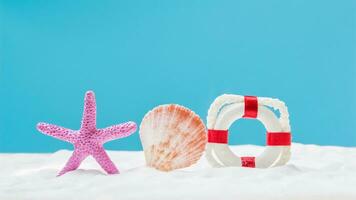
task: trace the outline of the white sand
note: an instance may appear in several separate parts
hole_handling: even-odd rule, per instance
[[[142,152],[131,152],[109,151],[109,154],[121,171],[120,175],[106,176],[93,159],[86,159],[78,170],[57,178],[56,174],[70,155],[70,151],[63,150],[52,154],[0,154],[0,200],[99,200],[152,199],[173,199],[182,200],[189,199],[236,200],[241,199],[248,200],[252,199],[261,200],[273,199],[294,200],[302,200],[332,199],[343,200],[348,199],[356,200],[356,148],[330,147],[310,145],[293,144],[292,153],[292,159],[286,166],[269,169],[227,168],[212,169],[203,157],[196,166],[168,173],[160,172],[144,166],[144,157]],[[247,152],[256,153],[262,151],[263,147],[251,146],[236,146],[232,149],[242,155]]]

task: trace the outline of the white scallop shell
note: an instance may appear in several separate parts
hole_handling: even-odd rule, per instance
[[[200,117],[190,110],[180,105],[171,104],[169,105],[162,105],[155,108],[146,114],[140,126],[140,136],[144,151],[147,165],[162,171],[169,171],[190,166],[198,161],[204,152],[207,141],[206,134],[206,129],[204,124]]]

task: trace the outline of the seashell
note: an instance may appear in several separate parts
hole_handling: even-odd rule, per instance
[[[180,105],[171,104],[169,105],[162,105],[155,108],[146,114],[140,125],[140,136],[144,151],[147,166],[155,168],[162,171],[169,171],[190,166],[196,163],[200,158],[204,152],[207,141],[205,125],[198,115],[197,115],[192,111]]]

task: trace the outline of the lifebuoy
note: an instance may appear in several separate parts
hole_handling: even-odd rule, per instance
[[[216,98],[214,102],[212,103],[208,112],[207,122],[208,132],[208,142],[206,150],[206,156],[209,163],[214,167],[220,167],[235,166],[246,167],[267,168],[286,164],[290,158],[291,134],[288,109],[282,101],[276,99],[261,97],[245,96],[225,94]],[[228,145],[228,130],[232,123],[241,118],[255,118],[263,124],[267,131],[266,137],[267,137],[266,148],[263,153],[256,157],[238,157],[231,151]],[[280,113],[279,119],[270,108],[278,109]]]

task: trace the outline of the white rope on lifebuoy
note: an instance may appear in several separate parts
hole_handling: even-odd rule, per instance
[[[279,136],[285,136],[290,137],[290,129],[288,109],[282,101],[276,99],[261,97],[255,97],[256,101],[256,114],[255,118],[259,120],[265,127],[269,136],[273,139],[277,139],[277,143],[273,145],[268,145],[263,153],[256,157],[238,157],[231,151],[227,143],[227,131],[234,121],[244,117],[244,113],[246,112],[245,97],[238,95],[225,94],[216,98],[209,108],[207,119],[207,126],[209,130],[216,135],[223,134],[223,142],[209,140],[206,150],[206,158],[213,167],[238,166],[244,166],[260,168],[265,168],[282,165],[288,162],[290,158],[290,143],[278,143]],[[278,118],[269,108],[273,108],[280,111],[280,117]]]

